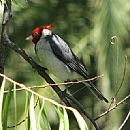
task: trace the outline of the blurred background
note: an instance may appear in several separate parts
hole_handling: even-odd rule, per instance
[[[111,98],[114,97],[124,77],[124,81],[122,86],[115,98],[117,102],[122,99],[130,93],[130,35],[130,0],[62,0],[27,0],[16,1],[14,0],[12,7],[13,12],[13,16],[10,25],[10,36],[11,40],[18,44],[18,45],[26,51],[28,55],[32,57],[38,64],[39,62],[35,54],[34,49],[34,45],[30,43],[25,40],[26,37],[31,34],[32,30],[37,27],[50,24],[54,26],[53,31],[60,36],[67,42],[74,52],[81,60],[86,66],[91,76],[92,77],[103,74],[104,76],[96,81],[95,83],[98,89],[111,101]],[[5,74],[16,81],[24,84],[28,86],[40,85],[47,84],[36,72],[30,65],[17,54],[11,50],[7,49],[6,57]],[[85,109],[94,117],[107,110],[110,104],[105,104],[104,102],[100,101],[93,96],[90,91],[81,84],[70,86],[69,90],[74,97],[77,98],[80,103],[83,104]],[[104,130],[117,130],[123,121],[127,114],[130,108],[130,100],[129,100],[112,112],[98,120],[99,126]],[[24,119],[25,117],[23,113],[24,109],[25,92],[20,91],[17,94],[18,115],[17,116],[18,122]],[[57,96],[50,87],[42,89],[36,89],[36,91],[45,96],[53,99],[60,102]],[[50,121],[54,129],[52,130],[57,130],[57,120],[56,116],[51,107],[48,107],[50,119]],[[78,130],[77,124],[70,113],[70,120],[71,124],[70,129],[73,130]],[[9,125],[13,125],[14,114],[13,116],[14,109],[12,104],[11,108],[9,120]],[[130,119],[125,125],[122,130],[128,130],[130,126]],[[86,121],[90,129],[90,130],[94,129],[89,121],[86,118]],[[48,72],[53,79],[58,83],[60,81],[50,73]],[[17,130],[25,129],[23,124],[17,127]],[[0,17],[0,22],[2,19],[2,10],[1,8]],[[124,76],[124,68],[126,62],[126,72]],[[125,60],[125,56],[127,56],[127,60]]]

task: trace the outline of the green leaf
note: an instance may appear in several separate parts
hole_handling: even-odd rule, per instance
[[[24,110],[25,108],[25,113],[29,114],[28,113],[28,109],[29,105],[30,97],[31,96],[27,90],[26,92],[26,98],[25,102],[25,106]]]
[[[63,108],[63,112],[64,120],[64,126],[65,126],[64,130],[69,130],[69,120],[67,112],[65,108]]]
[[[32,130],[37,130],[36,123],[35,113],[34,108],[34,95],[32,94],[30,101],[30,121]]]
[[[38,130],[42,130],[40,124],[41,117],[44,106],[44,99],[43,99],[41,108],[40,109],[38,116],[37,125]],[[46,130],[48,130],[47,127]],[[45,123],[45,125],[46,125],[46,124]]]
[[[30,130],[30,122],[29,109],[29,103],[31,94],[27,91],[26,90],[26,95],[25,106],[24,111],[25,109],[25,115],[29,116],[28,117],[27,122],[26,126],[27,124],[26,128],[27,126],[27,130]]]
[[[44,124],[45,130],[51,130],[51,127],[45,110],[43,106],[44,106],[44,101],[42,102],[42,106],[40,102],[40,108],[42,108],[41,118],[42,117]],[[43,108],[42,107],[43,107]]]
[[[89,130],[88,129],[87,125],[85,121],[78,111],[74,109],[73,108],[73,112],[76,118],[78,123],[81,130],[87,130],[85,129]]]
[[[15,117],[15,126],[17,126],[17,103],[16,98],[17,100],[16,95],[16,84],[14,84],[14,105]],[[15,127],[15,130],[18,128],[16,127]]]
[[[2,113],[3,100],[4,92],[4,88],[6,83],[6,79],[4,78],[1,86],[0,95],[0,130],[2,130],[2,115],[3,111]]]
[[[14,88],[13,87],[14,86],[9,87],[9,90],[6,96],[5,97],[4,105],[3,114],[3,129],[6,130],[7,129],[7,125],[8,115],[10,103],[12,94],[12,91],[10,91]]]
[[[28,110],[28,115],[27,126],[27,130],[30,130],[30,119],[29,112]]]
[[[27,125],[27,130],[30,130],[30,118],[29,114],[30,114],[28,110],[28,114]]]
[[[65,126],[64,127],[65,123],[64,125],[64,119],[63,112],[59,109],[61,108],[57,107],[56,110],[59,117],[59,122],[60,120],[59,126],[59,130],[64,130]]]

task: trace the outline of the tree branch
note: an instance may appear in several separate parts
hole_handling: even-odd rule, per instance
[[[6,0],[6,1],[5,5],[4,5],[7,10],[7,12],[3,14],[3,18],[4,18],[2,26],[3,26],[3,31],[2,40],[5,46],[9,47],[10,48],[14,51],[16,52],[26,60],[32,67],[33,68],[37,71],[39,75],[45,79],[49,84],[55,84],[55,83],[49,76],[45,71],[45,69],[44,69],[37,64],[32,58],[28,56],[24,50],[19,47],[13,42],[9,39],[8,34],[8,32],[6,28],[7,28],[8,24],[9,20],[10,22],[11,10],[11,0]],[[67,106],[71,106],[75,108],[75,104],[74,106],[75,103],[79,111],[82,112],[92,123],[96,129],[97,130],[99,130],[99,128],[96,123],[93,119],[92,117],[88,116],[87,112],[83,112],[85,111],[83,107],[77,100],[77,102],[73,101],[74,97],[72,100],[70,95],[70,98],[69,97],[68,99],[69,95],[69,93],[67,97],[66,98],[66,96],[60,89],[57,85],[55,85],[50,87],[54,88],[53,89],[58,95],[61,99]],[[71,104],[69,100],[69,98],[72,102]],[[80,104],[80,106],[78,105]]]
[[[114,105],[113,107],[101,114],[95,118],[94,119],[95,121],[102,117],[106,115],[110,112],[115,109],[120,105],[124,103],[129,97],[130,99],[130,94],[127,96],[119,102]]]
[[[5,51],[6,47],[4,45],[4,37],[6,32],[8,32],[8,22],[11,15],[11,0],[5,0],[4,7],[3,17],[2,24],[1,36],[0,45],[0,73],[4,73],[4,69],[5,59]]]

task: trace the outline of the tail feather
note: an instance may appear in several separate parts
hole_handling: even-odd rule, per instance
[[[91,82],[87,83],[89,84],[89,87],[88,87],[93,94],[98,98],[101,100],[104,100],[107,104],[109,101],[105,98],[107,97],[104,97],[102,93],[95,87],[96,86],[91,83]],[[85,84],[86,84],[86,83],[85,82]]]

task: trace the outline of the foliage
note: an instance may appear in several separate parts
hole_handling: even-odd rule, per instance
[[[78,124],[79,124],[80,130],[88,130],[87,125],[83,118],[76,109],[69,107],[64,106],[60,104],[59,104],[53,100],[48,98],[44,97],[43,96],[28,88],[24,85],[16,82],[9,78],[4,75],[0,74],[3,78],[3,81],[0,93],[1,102],[0,103],[4,102],[3,101],[4,96],[5,92],[4,91],[7,81],[11,82],[13,85],[14,86],[13,91],[15,91],[14,89],[16,89],[15,86],[16,85],[25,90],[25,92],[30,92],[31,94],[31,96],[29,104],[29,112],[30,124],[32,130],[41,130],[45,128],[47,129],[45,130],[51,130],[51,127],[48,121],[46,113],[44,109],[44,107],[46,104],[46,102],[52,103],[50,104],[57,106],[52,110],[56,111],[59,117],[59,130],[69,130],[69,123],[67,111],[68,110],[72,112],[77,120]],[[3,115],[4,119],[2,120],[4,121],[3,124],[1,119],[0,121],[1,126],[1,130],[3,129],[6,130],[8,128],[7,124],[7,120],[9,109],[10,104],[11,100],[10,99],[12,90],[12,88],[11,86],[6,97],[4,108],[5,108],[3,112],[1,108],[0,115]],[[35,104],[34,100],[34,96],[37,96],[39,101],[41,98],[41,102],[42,106],[40,104],[40,109],[37,114],[35,111],[36,106],[33,104]],[[27,129],[28,127],[29,126],[25,124],[25,128],[22,129]],[[37,102],[37,108],[39,104]],[[44,124],[42,127],[41,123],[41,121],[43,125]],[[15,113],[16,114],[17,114],[16,110]],[[16,98],[16,96],[13,97]],[[2,107],[1,103],[0,105]],[[16,125],[15,125],[16,127],[18,126]],[[14,100],[16,100],[15,98]]]
[[[27,43],[25,40],[26,36],[30,35],[33,28],[44,25],[49,24],[54,25],[54,32],[55,32],[65,39],[75,52],[88,68],[88,70],[92,76],[104,74],[104,77],[99,80],[97,84],[104,95],[110,99],[114,96],[117,101],[121,99],[130,92],[128,85],[130,70],[127,66],[125,75],[123,74],[125,61],[125,54],[128,57],[126,63],[129,67],[130,62],[129,27],[129,11],[130,13],[129,4],[130,4],[129,0],[79,0],[36,0],[38,1],[30,0],[25,0],[21,1],[13,0],[13,4],[12,11],[13,17],[9,27],[10,27],[10,38],[17,43],[26,50],[28,54],[32,57],[39,63],[39,62],[35,56],[34,47],[31,43]],[[6,54],[5,74],[17,81],[21,83],[21,82],[27,86],[39,85],[44,84],[43,80],[36,73],[25,61],[13,52],[7,49]],[[30,101],[30,95],[24,93],[26,92],[16,92],[12,98],[11,102],[14,102],[14,104],[10,106],[10,110],[8,119],[8,123],[14,124],[18,121],[22,120],[29,115],[28,109],[29,105],[29,102],[32,104],[30,107],[35,104],[32,97]],[[106,109],[110,106],[106,105],[99,101],[95,99],[89,91],[81,84],[80,86],[79,84],[70,87],[70,91],[84,106],[93,115],[97,115],[102,112],[106,107]],[[99,125],[105,129],[103,130],[112,129],[117,129],[124,118],[129,108],[129,102],[123,106],[123,108],[116,110],[115,114],[111,114],[105,118],[99,121]],[[44,105],[45,101],[41,101],[44,104],[40,106],[39,107],[41,114],[37,115],[39,123],[41,119],[40,115],[42,115],[42,120],[50,130],[49,124],[53,124],[54,130],[58,119],[54,118],[47,123],[49,112],[44,111]],[[41,91],[41,89],[36,89],[36,92],[47,97],[54,99],[59,103],[59,99],[49,87]],[[62,127],[62,123],[67,124],[68,121],[64,122],[64,118],[67,118],[66,113],[63,108],[63,110],[57,110],[58,117],[60,117],[61,128]],[[75,124],[76,120],[73,120],[73,115],[68,117],[72,122],[69,128],[72,129],[78,129]],[[121,83],[123,76],[125,80],[118,94],[115,95]],[[111,44],[111,37],[116,36],[117,40]],[[2,98],[0,98],[0,102],[1,106],[0,113],[1,115],[2,107]],[[129,128],[129,124],[125,124],[124,130]],[[57,81],[59,80],[50,73],[51,77]],[[31,121],[29,117],[28,124],[32,127]],[[55,108],[47,107],[50,111]],[[18,129],[23,129],[21,124]],[[40,122],[37,127],[40,129]],[[3,5],[4,0],[0,1]],[[1,95],[2,97],[3,92],[1,90]],[[90,126],[87,121],[88,126],[91,127],[91,123]],[[32,111],[33,116],[34,115],[34,111]],[[114,125],[107,125],[111,123]],[[26,106],[24,104],[26,100]],[[51,114],[56,115],[52,112]],[[0,122],[2,120],[0,117]],[[2,128],[2,123],[0,125]],[[8,103],[11,101],[7,101]],[[8,87],[4,88],[7,89]]]

